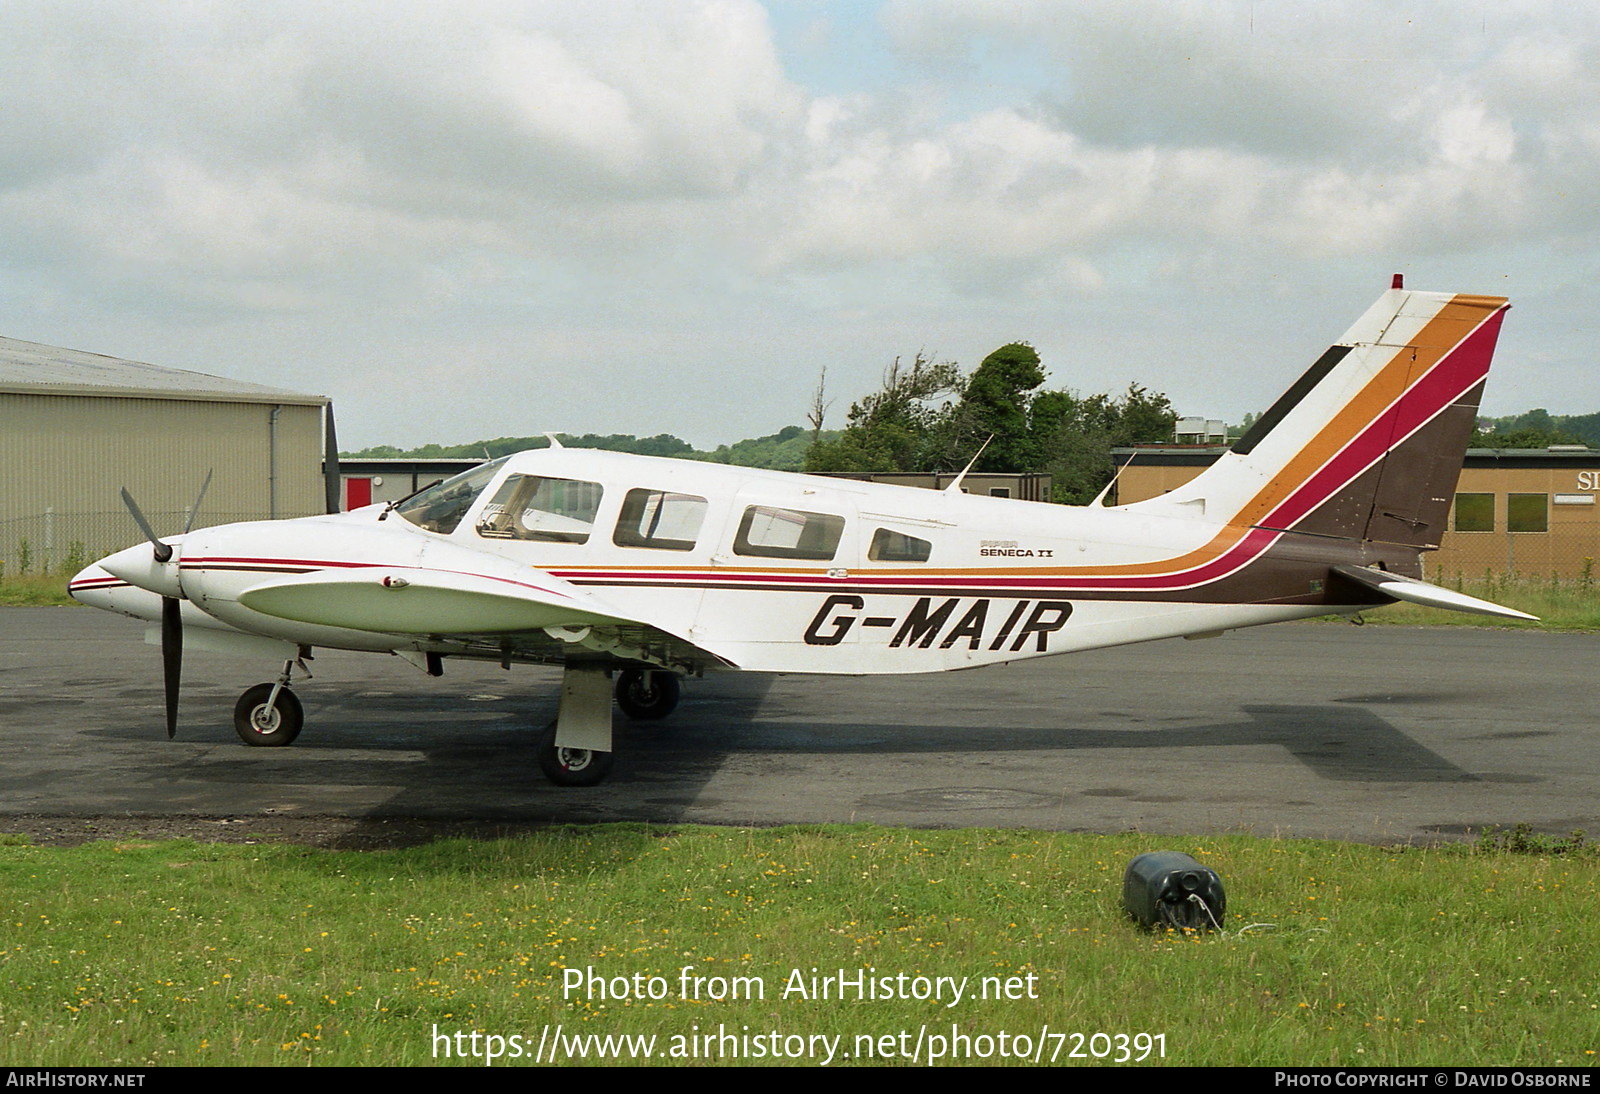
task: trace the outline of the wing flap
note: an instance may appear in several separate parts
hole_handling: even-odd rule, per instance
[[[1341,565],[1333,568],[1334,572],[1347,579],[1394,599],[1450,610],[1537,622],[1538,617],[1465,594],[1418,580],[1375,569],[1350,565]]]
[[[537,582],[427,569],[376,566],[353,570],[325,570],[276,578],[241,591],[238,602],[254,611],[284,619],[362,631],[410,635],[493,634],[523,632],[553,627],[575,627],[636,622],[603,607],[593,595],[542,573]]]

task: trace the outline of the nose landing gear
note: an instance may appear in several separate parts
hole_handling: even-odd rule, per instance
[[[282,747],[291,744],[301,732],[304,720],[302,704],[289,687],[291,672],[297,665],[307,678],[312,677],[302,658],[285,662],[283,670],[274,682],[255,685],[241,695],[234,708],[234,723],[237,734],[245,744],[258,747]],[[303,651],[303,656],[309,656],[309,651]]]

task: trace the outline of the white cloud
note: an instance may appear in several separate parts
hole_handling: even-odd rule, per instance
[[[652,361],[631,376],[675,373],[669,398],[704,407],[743,382],[737,337],[782,344],[804,364],[762,382],[771,428],[795,418],[822,362],[843,385],[926,338],[972,356],[1052,322],[1070,304],[1078,324],[1101,322],[1076,302],[1158,289],[1168,308],[1232,315],[1209,304],[1272,270],[1285,281],[1385,273],[1404,264],[1584,285],[1597,233],[1591,182],[1600,167],[1600,35],[1586,6],[1248,2],[1087,2],[928,0],[767,10],[750,0],[605,4],[398,0],[202,2],[16,0],[0,7],[0,304],[42,327],[9,333],[71,343],[74,327],[139,330],[158,361],[210,368],[184,332],[212,324],[211,344],[248,345],[253,322],[351,369],[398,362],[422,376],[437,355],[474,359],[482,376],[590,347],[593,359]],[[789,25],[818,87],[796,85],[773,24]],[[853,341],[863,347],[854,365],[836,360]],[[910,345],[879,344],[898,324]],[[584,383],[549,381],[578,400]],[[596,417],[623,411],[596,398]]]

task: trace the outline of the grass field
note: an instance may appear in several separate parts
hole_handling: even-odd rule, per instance
[[[1434,609],[1407,603],[1397,603],[1363,614],[1368,622],[1420,625],[1493,626],[1516,629],[1574,630],[1589,631],[1600,630],[1600,585],[1592,574],[1575,579],[1547,577],[1498,575],[1488,573],[1468,579],[1462,575],[1442,575],[1430,579],[1437,583],[1482,599],[1514,608],[1540,617],[1536,623]]]
[[[72,600],[65,590],[70,574],[32,574],[19,576],[15,575],[0,574],[0,606],[28,606],[77,605],[77,601]]]
[[[447,842],[384,852],[325,852],[290,846],[125,842],[66,849],[0,845],[0,883],[6,896],[0,964],[0,1065],[483,1063],[486,1049],[550,1055],[560,1025],[558,1061],[626,1062],[652,1039],[653,1062],[804,1062],[878,1060],[927,1063],[933,1050],[967,1063],[1037,1052],[1063,1063],[1146,1055],[1145,1064],[1591,1065],[1600,1046],[1600,858],[1584,846],[1511,832],[1473,846],[1425,850],[1238,838],[1180,840],[1015,831],[909,831],[874,828],[664,829],[617,825],[558,829],[512,842]],[[1228,891],[1226,934],[1145,934],[1120,914],[1122,872],[1132,856],[1150,849],[1185,849],[1220,872]],[[901,999],[806,998],[790,989],[817,976],[864,970],[894,993],[942,976],[967,985],[962,1001]],[[610,984],[604,993],[566,981],[586,968]],[[997,999],[974,998],[985,978]],[[694,1041],[725,1031],[734,1041]]]

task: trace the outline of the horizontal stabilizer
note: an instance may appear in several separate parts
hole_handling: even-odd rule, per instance
[[[1335,573],[1347,579],[1395,599],[1443,609],[1537,622],[1538,617],[1455,591],[1384,571],[1350,565],[1342,565],[1332,568]]]
[[[495,634],[530,631],[543,628],[627,622],[599,606],[592,595],[542,573],[537,583],[440,570],[375,566],[356,569],[330,569],[272,579],[240,592],[239,602],[249,609],[283,619],[370,632],[415,635]]]

